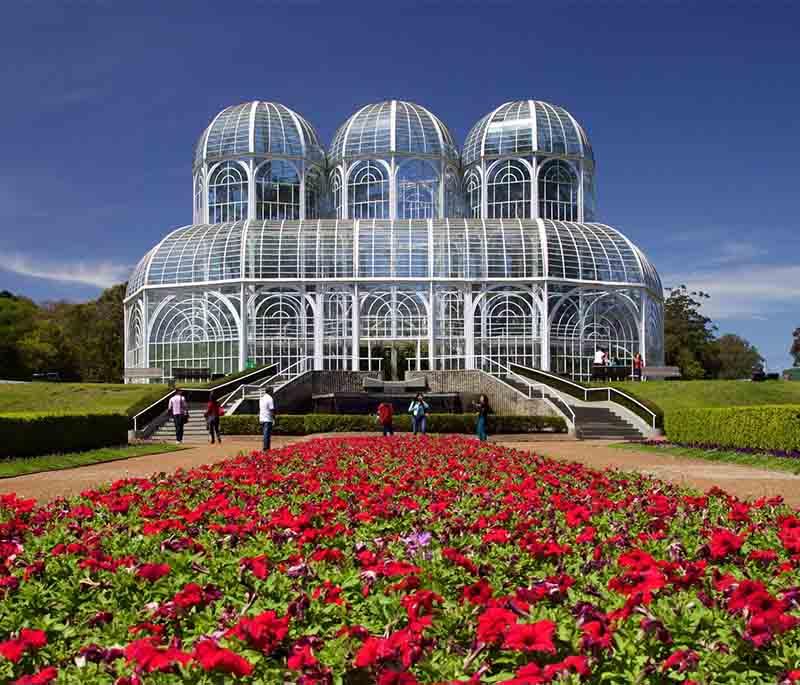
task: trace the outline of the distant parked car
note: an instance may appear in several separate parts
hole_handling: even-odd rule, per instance
[[[43,372],[32,374],[32,381],[49,382],[57,382],[61,381],[59,372]]]

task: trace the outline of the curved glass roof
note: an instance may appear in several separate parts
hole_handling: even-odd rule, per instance
[[[316,132],[309,122],[300,115],[280,103],[254,101],[228,107],[219,113],[203,133],[195,147],[194,165],[198,166],[205,161],[240,155],[273,155],[308,159],[320,162],[324,157],[324,152]]]
[[[588,135],[569,112],[561,107],[540,101],[520,100],[505,103],[479,120],[469,132],[463,147],[462,160],[464,166],[477,162],[483,157],[495,157],[509,155],[522,155],[539,152],[577,156],[583,158],[594,159]]]
[[[131,295],[144,285],[165,286],[245,279],[328,281],[332,279],[401,279],[512,280],[547,279],[580,283],[644,286],[659,298],[664,297],[658,273],[640,250],[618,231],[604,224],[535,220],[442,219],[390,221],[386,220],[242,221],[233,223],[192,225],[175,230],[149,252],[137,266],[129,282],[127,294]]]
[[[454,161],[458,161],[458,152],[451,133],[438,117],[422,106],[411,102],[391,100],[365,106],[352,115],[336,132],[329,150],[329,158],[334,165],[345,158],[385,155],[396,153],[444,156]]]

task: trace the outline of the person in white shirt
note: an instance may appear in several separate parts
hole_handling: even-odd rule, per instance
[[[178,444],[182,443],[185,423],[188,419],[188,405],[181,389],[177,389],[175,393],[170,399],[168,405],[168,413],[171,417],[175,426],[176,440]]]
[[[259,419],[262,428],[263,442],[263,451],[269,451],[271,444],[271,434],[274,421],[275,409],[274,400],[267,390],[266,390],[259,400]]]

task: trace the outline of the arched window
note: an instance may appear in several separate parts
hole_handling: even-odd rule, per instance
[[[342,213],[342,182],[339,170],[335,170],[330,175],[329,180],[334,209],[334,216],[337,218],[343,218]]]
[[[203,201],[204,193],[202,179],[202,173],[198,173],[195,179],[194,198],[194,223],[204,223],[205,219],[203,215]]]
[[[320,199],[321,174],[315,166],[307,171],[305,177],[305,219],[318,219],[320,215],[320,209],[319,205]]]
[[[527,166],[519,160],[506,160],[496,165],[489,173],[487,186],[488,196],[487,208],[488,212],[488,218],[530,218],[531,176]]]
[[[577,178],[572,168],[566,161],[554,160],[543,165],[539,173],[538,193],[539,197],[539,213],[541,218],[568,221],[578,221],[578,183]]]
[[[465,181],[466,210],[468,218],[481,218],[481,183],[479,173],[473,169],[468,175]]]
[[[272,160],[261,165],[256,172],[255,180],[256,200],[256,218],[262,220],[300,219],[300,181],[297,171],[290,163],[279,160]]]
[[[438,214],[439,175],[432,165],[422,160],[412,160],[403,164],[398,171],[397,180],[397,217],[401,219],[417,219],[436,218]]]
[[[350,219],[389,219],[389,184],[388,171],[380,162],[370,160],[357,163],[350,172],[348,184],[348,213]]]
[[[209,222],[218,223],[247,219],[248,209],[248,203],[247,176],[243,168],[234,162],[224,162],[214,169],[210,179],[208,192],[209,202]]]
[[[449,168],[446,173],[445,182],[445,218],[459,218],[463,216],[462,199],[460,195],[460,184],[457,174]]]

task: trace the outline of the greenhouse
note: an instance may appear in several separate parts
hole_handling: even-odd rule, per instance
[[[595,351],[601,348],[625,365],[639,352],[647,364],[663,364],[663,293],[658,274],[645,255],[618,230],[595,221],[594,158],[586,133],[565,109],[539,101],[508,102],[480,119],[469,133],[461,153],[444,123],[421,105],[398,100],[360,108],[336,132],[327,154],[309,121],[281,104],[257,101],[224,109],[201,135],[194,154],[194,224],[174,230],[142,258],[129,280],[125,306],[125,360],[127,368],[159,368],[167,379],[174,368],[199,367],[226,374],[261,364],[276,364],[282,369],[379,370],[400,351],[409,370],[490,368],[514,363],[587,380]]]

